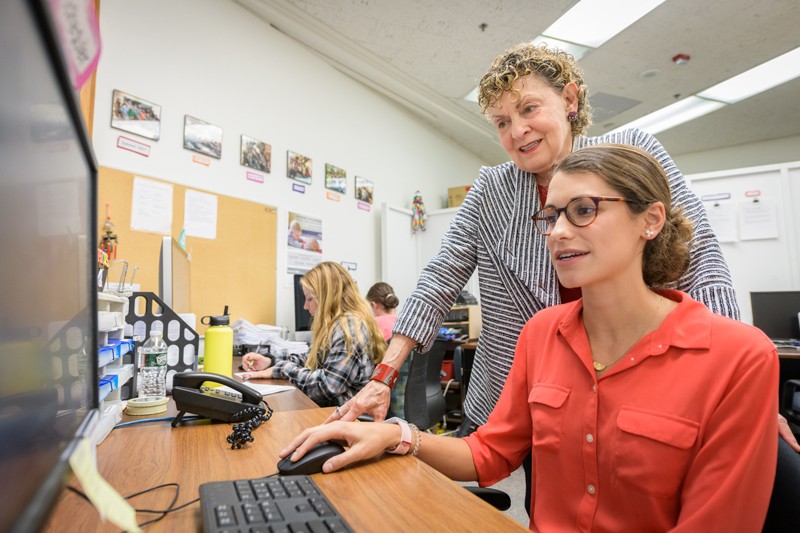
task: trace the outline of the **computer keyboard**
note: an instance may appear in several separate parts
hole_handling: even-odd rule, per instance
[[[220,532],[275,533],[281,532],[294,533],[304,532],[315,533],[353,533],[351,529],[309,476],[297,475],[206,483],[199,486],[204,533]]]

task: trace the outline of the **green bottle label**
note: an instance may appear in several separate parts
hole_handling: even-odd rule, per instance
[[[156,353],[145,353],[145,365],[143,365],[147,367],[158,366],[167,366],[167,352],[160,352]]]

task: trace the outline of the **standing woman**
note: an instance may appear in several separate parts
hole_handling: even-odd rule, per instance
[[[251,352],[243,356],[243,367],[252,371],[244,375],[245,379],[254,378],[287,379],[320,406],[341,406],[364,386],[385,352],[386,344],[367,303],[360,294],[355,283],[347,270],[339,264],[332,262],[322,262],[307,272],[300,281],[305,298],[304,308],[313,316],[311,327],[312,340],[309,352],[303,355],[294,354],[276,355],[274,360],[259,354]]]
[[[631,146],[609,145],[584,149],[569,155],[556,170],[547,204],[532,217],[538,234],[544,237],[560,280],[567,287],[582,287],[582,299],[541,311],[531,318],[520,334],[511,370],[495,410],[476,432],[463,439],[428,434],[400,420],[379,424],[335,422],[306,430],[279,454],[299,459],[318,441],[343,438],[350,448],[322,466],[325,473],[385,452],[411,453],[453,479],[491,485],[513,472],[531,450],[534,470],[529,529],[542,533],[572,531],[761,532],[770,499],[777,457],[777,400],[778,360],[775,345],[757,328],[715,314],[684,292],[664,288],[680,277],[687,268],[692,225],[671,202],[667,178],[659,164],[647,153]]]

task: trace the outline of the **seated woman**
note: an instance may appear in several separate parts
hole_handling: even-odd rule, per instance
[[[373,314],[378,325],[384,337],[387,342],[392,338],[392,330],[397,320],[397,316],[396,309],[399,304],[399,299],[394,293],[393,289],[388,283],[382,282],[377,282],[368,291],[366,295],[366,299],[372,307]]]
[[[582,299],[540,311],[526,324],[518,340],[513,365],[497,405],[485,424],[467,438],[440,437],[420,431],[399,420],[382,424],[336,422],[303,431],[280,454],[299,458],[318,441],[344,439],[350,448],[323,465],[326,473],[383,452],[412,453],[451,478],[491,485],[515,471],[532,449],[533,475],[530,528],[537,531],[760,531],[766,514],[776,467],[778,358],[773,344],[756,328],[715,314],[683,292],[666,289],[686,268],[692,226],[671,204],[667,178],[658,163],[647,153],[632,146],[602,145],[575,151],[556,167],[546,206],[532,217],[531,239],[545,239],[558,276],[566,287],[582,287]]]
[[[398,318],[396,310],[399,304],[399,298],[395,295],[394,290],[387,282],[377,282],[367,292],[366,299],[370,304],[377,323],[387,343],[391,340],[393,328]],[[391,401],[389,411],[389,416],[402,416],[404,412],[405,389],[407,383],[411,359],[409,357],[401,367],[395,385],[391,390],[390,397]]]
[[[275,356],[274,362],[268,357],[253,352],[243,355],[243,367],[251,371],[245,374],[245,379],[256,378],[288,379],[304,393],[321,406],[338,406],[343,404],[365,385],[377,364],[381,361],[386,348],[386,344],[367,303],[360,294],[354,281],[346,269],[337,263],[322,262],[307,272],[300,281],[305,298],[304,308],[313,316],[311,327],[312,341],[308,354],[304,355],[291,354]]]

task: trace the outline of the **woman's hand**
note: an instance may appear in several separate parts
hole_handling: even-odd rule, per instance
[[[356,395],[339,408],[326,419],[325,424],[338,420],[347,421],[354,421],[361,415],[366,413],[372,416],[375,422],[379,422],[384,420],[388,411],[391,401],[390,389],[386,384],[370,380]],[[381,362],[399,370],[417,343],[417,342],[409,337],[399,334],[394,334]]]
[[[778,423],[779,433],[780,437],[788,443],[792,449],[793,449],[797,452],[800,452],[800,445],[794,435],[791,429],[788,424],[788,422],[783,416],[779,414],[778,417]]]
[[[272,377],[272,373],[269,369],[272,364],[272,359],[254,352],[249,352],[242,357],[242,365],[246,372],[242,377],[245,380],[253,378],[259,378],[268,379]]]
[[[278,454],[282,458],[291,455],[291,460],[295,461],[301,458],[316,444],[324,441],[335,440],[345,441],[348,447],[345,452],[330,458],[323,466],[323,473],[333,472],[356,462],[378,456],[386,450],[393,448],[400,443],[401,435],[401,427],[396,424],[366,423],[360,422],[344,422],[340,421],[307,429],[300,434],[285,448]]]
[[[391,400],[390,389],[386,384],[371,380],[352,398],[343,405],[335,410],[325,421],[324,424],[335,421],[340,420],[347,422],[356,420],[361,415],[365,413],[371,415],[376,422],[380,422],[385,419]]]

